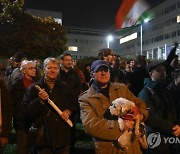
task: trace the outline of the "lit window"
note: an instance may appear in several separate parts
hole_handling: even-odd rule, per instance
[[[59,18],[54,18],[54,21],[62,25],[62,20]]]
[[[78,51],[78,47],[73,46],[69,46],[68,49],[70,51]]]
[[[137,38],[137,33],[138,32],[134,33],[125,37],[120,39],[120,44],[133,40]]]
[[[178,15],[177,18],[177,23],[180,23],[180,15]]]

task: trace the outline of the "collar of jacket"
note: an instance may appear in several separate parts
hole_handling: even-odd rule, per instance
[[[155,88],[159,87],[157,88],[161,87],[166,89],[167,87],[166,82],[162,81],[154,81],[150,79],[152,78],[145,78],[144,81],[144,86],[147,86],[151,88]]]
[[[60,77],[58,77],[54,84],[54,87],[57,86],[61,87],[66,85],[66,83],[61,81],[59,78]],[[47,86],[47,83],[45,81],[45,77],[43,77],[39,80],[38,85],[41,85],[43,87]]]
[[[99,92],[91,85],[91,86],[88,91],[88,96],[87,97],[91,98],[94,97],[99,98],[106,97],[104,95]],[[110,81],[109,92],[110,93],[111,93],[118,89],[119,89],[119,88],[118,84],[114,83],[111,83]],[[111,96],[110,97],[111,99]]]
[[[92,85],[94,88],[94,90],[95,88],[97,92],[103,92],[105,90],[99,86],[98,82],[94,81],[93,80]],[[107,88],[109,89],[110,83],[109,81],[107,84]]]
[[[60,67],[60,73],[71,73],[74,72],[74,69],[70,67],[67,72],[66,71],[61,68],[63,67]]]
[[[25,86],[24,86],[22,77],[18,79],[15,79],[12,84],[14,86],[15,86],[16,89],[19,89],[26,90]]]

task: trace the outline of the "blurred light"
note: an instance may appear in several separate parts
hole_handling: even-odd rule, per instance
[[[57,22],[57,23],[62,25],[62,19],[58,18],[54,18],[54,21]]]
[[[144,23],[150,22],[148,21],[151,19],[147,18],[144,20]]]
[[[70,51],[78,51],[78,47],[73,46],[69,46],[68,49]]]
[[[112,40],[113,40],[113,36],[112,35],[108,35],[107,38],[107,48],[111,47],[109,46],[111,45],[109,45]]]
[[[107,39],[108,41],[112,41],[113,40],[113,36],[112,35],[108,35]]]
[[[133,40],[137,38],[137,33],[138,32],[134,33],[125,37],[120,39],[120,44]]]

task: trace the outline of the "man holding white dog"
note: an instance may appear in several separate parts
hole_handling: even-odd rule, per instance
[[[148,115],[148,111],[146,109],[145,103],[141,100],[133,95],[124,84],[114,83],[110,83],[110,70],[107,62],[101,60],[97,60],[92,63],[91,67],[91,71],[93,79],[91,87],[87,91],[83,93],[79,99],[81,114],[81,119],[87,133],[92,136],[95,146],[96,154],[102,154],[100,153],[109,154],[128,154],[142,154],[139,142],[135,138],[135,140],[130,142],[128,148],[125,148],[118,144],[118,140],[123,133],[120,129],[117,118],[118,117],[112,116],[108,112],[111,105],[114,100],[121,97],[131,101],[135,103],[135,104],[139,110],[139,116],[141,121],[146,120]],[[128,130],[133,128],[134,122],[132,121],[126,120],[124,129]]]

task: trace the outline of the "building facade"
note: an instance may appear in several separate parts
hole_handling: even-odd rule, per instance
[[[109,33],[110,32],[94,29],[86,28],[68,27],[65,26],[65,28],[67,32],[67,44],[68,50],[64,51],[67,53],[70,53],[73,57],[73,58],[77,59],[87,57],[96,57],[98,54],[99,50],[103,48],[107,48],[109,41],[108,43],[107,37]],[[53,11],[46,10],[32,9],[28,8],[25,10],[33,15],[38,16],[42,18],[46,17],[50,17],[54,18],[55,21],[61,24],[63,24],[63,20],[62,13]]]
[[[114,48],[117,54],[121,55],[122,56],[135,58],[134,57],[141,54],[145,55],[149,59],[166,59],[171,49],[176,41],[180,43],[180,0],[167,0],[155,7],[150,10],[155,14],[155,18],[147,23],[142,23],[142,25],[137,26],[133,28],[124,36],[120,39],[115,40],[118,42]],[[177,54],[178,54],[180,58],[180,45],[177,50]],[[131,36],[135,36],[136,33],[136,37],[131,38]]]
[[[99,50],[103,48],[107,48],[107,40],[108,32],[92,29],[83,28],[79,28],[65,27],[67,31],[67,37],[68,41],[67,42],[68,49],[66,52],[70,53],[73,57],[77,59],[87,57],[96,57],[98,54]]]

